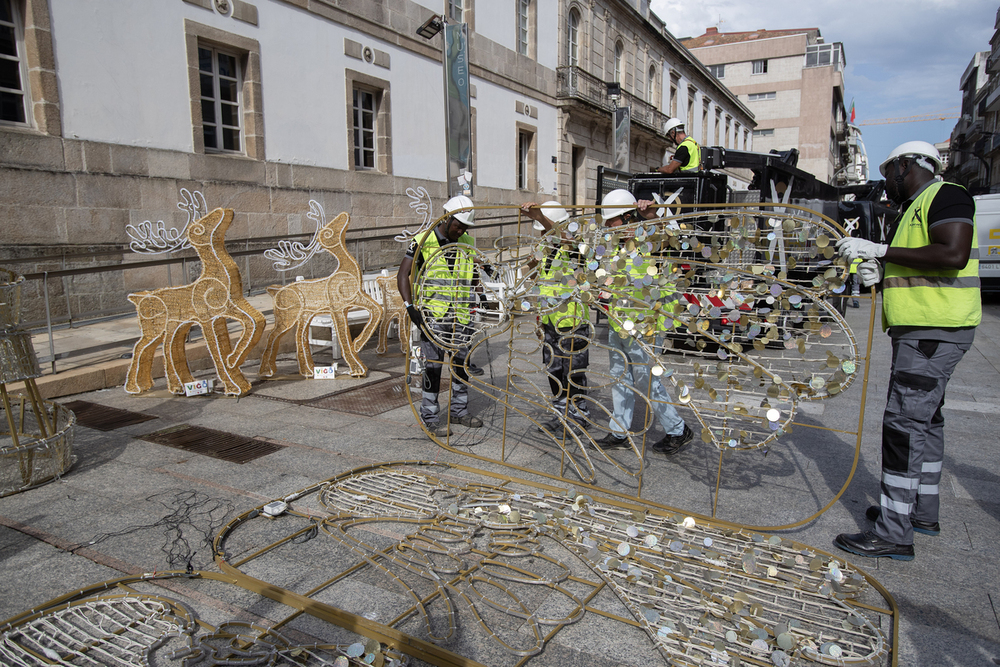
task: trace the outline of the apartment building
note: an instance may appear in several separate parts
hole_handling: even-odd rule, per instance
[[[974,195],[1000,191],[1000,174],[995,174],[994,167],[1000,167],[1000,125],[997,120],[1000,113],[1000,90],[998,86],[999,77],[994,75],[1000,68],[1000,54],[997,50],[1000,46],[1000,32],[995,32],[991,41],[994,51],[981,51],[974,54],[958,82],[961,93],[961,115],[950,136],[949,157],[945,178],[963,185]]]
[[[825,43],[818,28],[721,33],[717,28],[708,28],[703,35],[686,40],[682,43],[730,90],[752,111],[757,124],[753,131],[755,151],[798,149],[800,153],[798,167],[831,184],[846,184],[858,178],[856,152],[861,144],[856,140],[852,142],[844,105],[844,70],[846,59],[842,42]]]

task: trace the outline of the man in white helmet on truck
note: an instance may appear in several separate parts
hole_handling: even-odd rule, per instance
[[[943,182],[937,176],[943,167],[938,151],[926,141],[909,141],[895,148],[880,166],[889,198],[902,205],[890,244],[883,244],[860,238],[844,238],[837,242],[839,252],[850,261],[863,259],[856,272],[867,287],[882,281],[882,325],[892,339],[892,362],[887,401],[882,424],[882,469],[880,503],[868,509],[866,517],[875,522],[873,529],[854,534],[839,534],[833,543],[840,548],[861,556],[913,560],[914,531],[930,535],[939,534],[939,494],[944,444],[942,409],[947,383],[958,362],[970,348],[982,314],[978,272],[974,200],[962,186]]]
[[[664,134],[677,148],[670,160],[657,169],[660,173],[673,174],[679,171],[696,171],[700,169],[701,161],[701,152],[700,147],[694,139],[686,135],[684,122],[677,118],[669,118],[664,125]]]
[[[443,340],[472,340],[472,306],[479,300],[474,291],[477,270],[474,257],[475,239],[466,230],[475,226],[475,206],[469,197],[461,195],[449,199],[444,206],[445,217],[432,229],[414,237],[402,261],[397,274],[397,285],[410,319],[420,330],[420,345],[426,364],[423,374],[420,416],[426,428],[436,436],[445,437],[451,434],[448,421],[441,422],[438,398],[443,361],[446,354],[451,353],[453,379],[450,406],[450,423],[475,428],[481,427],[484,422],[468,413],[468,391],[467,346],[446,351],[434,341],[434,335]],[[412,303],[411,268],[415,276],[427,262],[419,308]],[[432,317],[425,321],[421,308]]]

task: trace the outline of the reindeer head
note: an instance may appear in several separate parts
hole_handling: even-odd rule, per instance
[[[342,246],[345,242],[346,229],[350,222],[350,217],[346,212],[342,212],[335,218],[320,229],[318,236],[318,240],[321,246],[331,252],[336,246]]]
[[[210,212],[206,216],[190,224],[187,231],[188,241],[195,247],[212,245],[224,242],[226,233],[233,219],[234,214],[232,209],[217,208]]]

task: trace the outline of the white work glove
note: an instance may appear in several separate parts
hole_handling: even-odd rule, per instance
[[[838,240],[836,246],[839,253],[850,261],[860,258],[865,260],[881,258],[885,255],[888,248],[887,244],[880,244],[861,238],[846,237]]]
[[[859,264],[856,271],[859,278],[863,286],[869,287],[878,283],[882,280],[883,274],[883,266],[876,260],[867,260]]]

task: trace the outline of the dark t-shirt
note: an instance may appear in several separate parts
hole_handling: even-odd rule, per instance
[[[681,145],[671,158],[672,161],[677,161],[683,166],[687,164],[690,159],[690,155],[689,150],[687,146]]]

